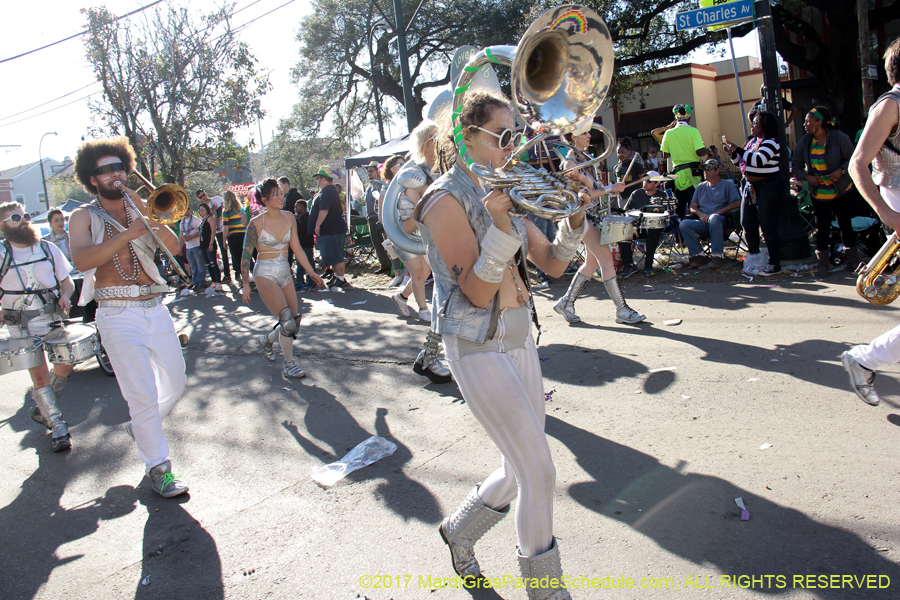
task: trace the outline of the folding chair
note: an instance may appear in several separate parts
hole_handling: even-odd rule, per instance
[[[374,251],[373,242],[369,230],[368,220],[364,217],[352,216],[351,223],[344,247],[345,253],[352,261],[360,262],[364,262],[373,257]]]

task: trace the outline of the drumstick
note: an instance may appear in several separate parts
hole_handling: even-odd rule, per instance
[[[623,180],[627,178],[639,154],[635,153],[634,154],[632,160],[626,172],[622,178]],[[621,197],[621,193],[617,193],[615,197],[619,198]],[[632,186],[634,183],[638,183],[633,181]],[[626,188],[628,187],[626,184]]]

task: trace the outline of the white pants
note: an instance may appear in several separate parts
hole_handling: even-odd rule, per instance
[[[162,427],[162,421],[183,393],[186,384],[185,363],[171,316],[166,306],[158,305],[151,308],[97,308],[96,319],[103,345],[109,356],[122,394],[128,404],[136,444],[147,471],[168,459],[169,449]]]
[[[545,432],[545,403],[539,357],[530,334],[526,346],[506,352],[481,352],[458,358],[456,336],[443,336],[449,367],[470,409],[502,454],[502,466],[487,477],[479,487],[478,494],[486,506],[496,509],[504,508],[517,498],[516,525],[519,549],[523,556],[535,556],[549,550],[552,544],[553,496],[555,485],[555,470]]]
[[[869,345],[857,345],[848,352],[858,363],[868,369],[875,371],[882,367],[897,364],[900,360],[900,325],[877,337]]]

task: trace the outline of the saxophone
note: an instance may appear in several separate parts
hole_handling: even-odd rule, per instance
[[[856,286],[857,292],[866,300],[876,306],[886,305],[894,301],[900,294],[900,241],[895,231],[867,265],[861,265],[857,270],[858,276]]]

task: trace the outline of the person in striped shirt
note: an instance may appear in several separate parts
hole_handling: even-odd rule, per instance
[[[232,262],[238,281],[238,285],[242,287],[240,264],[246,227],[246,217],[242,208],[234,193],[230,190],[225,190],[224,195],[223,219],[224,223],[224,236],[227,241]]]
[[[768,265],[757,273],[763,276],[770,276],[780,271],[780,236],[778,230],[778,218],[779,206],[788,193],[788,180],[780,170],[780,146],[778,142],[778,123],[773,114],[759,111],[754,118],[751,130],[752,138],[741,148],[723,138],[723,149],[730,154],[733,163],[739,165],[744,177],[741,187],[741,224],[744,231],[749,254],[760,253],[760,227],[764,235],[769,257]]]
[[[840,228],[849,270],[855,270],[859,261],[856,235],[852,228],[853,202],[859,195],[848,172],[849,162],[854,150],[854,146],[848,135],[838,130],[830,112],[824,106],[816,106],[805,116],[804,125],[807,134],[798,141],[792,156],[792,174],[799,180],[808,182],[816,220],[816,253],[818,261],[818,277],[827,276],[830,258],[832,220],[836,218]]]

